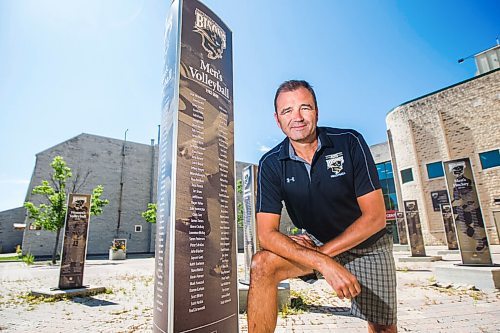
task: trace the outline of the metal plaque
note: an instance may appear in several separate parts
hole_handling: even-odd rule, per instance
[[[63,247],[61,255],[60,268],[59,289],[71,289],[83,287],[83,277],[86,254],[90,215],[91,195],[85,194],[69,194],[64,232],[63,235]]]

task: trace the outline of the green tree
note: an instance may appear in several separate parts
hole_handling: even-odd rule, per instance
[[[142,216],[147,222],[152,223],[156,223],[157,209],[157,204],[153,203],[148,203],[147,208],[147,210],[141,213]]]
[[[48,180],[43,180],[40,185],[33,188],[32,195],[40,195],[46,198],[46,203],[42,203],[37,206],[31,202],[25,202],[24,205],[28,212],[28,217],[33,220],[34,226],[56,233],[56,240],[53,251],[52,258],[52,263],[55,265],[61,230],[64,226],[67,209],[67,194],[68,181],[73,175],[69,167],[61,156],[56,156],[53,160],[51,164],[53,171],[51,178],[51,185]],[[91,215],[100,215],[103,211],[103,207],[109,203],[109,201],[101,198],[103,191],[103,186],[99,185],[92,190],[91,207]],[[77,182],[80,177],[77,175],[72,187],[72,193],[77,187]],[[90,172],[85,177],[86,180]],[[82,183],[78,188],[84,184]]]

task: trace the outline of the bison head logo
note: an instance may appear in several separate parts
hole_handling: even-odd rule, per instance
[[[193,31],[194,31],[201,35],[202,39],[202,46],[207,53],[208,58],[213,60],[222,58],[222,54],[226,47],[226,34],[224,30],[211,18],[207,15],[198,9],[195,9],[195,23]]]

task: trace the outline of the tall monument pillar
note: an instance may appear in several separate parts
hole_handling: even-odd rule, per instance
[[[154,332],[238,332],[238,308],[235,221],[233,89],[232,66],[232,33],[224,23],[208,8],[197,0],[173,0],[166,23],[165,44],[165,65],[163,75],[163,94],[159,166],[154,313]]]

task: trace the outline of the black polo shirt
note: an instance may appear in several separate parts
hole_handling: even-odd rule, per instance
[[[357,202],[358,197],[380,188],[376,167],[369,149],[363,137],[355,130],[318,127],[318,136],[320,145],[314,156],[310,166],[296,157],[287,138],[262,157],[259,163],[258,188],[256,207],[256,212],[263,212],[281,214],[283,201],[286,206],[287,210],[295,226],[306,230],[322,242],[327,242],[340,234],[357,219],[361,216],[361,211]],[[386,233],[385,229],[374,235],[357,247],[367,247]]]

